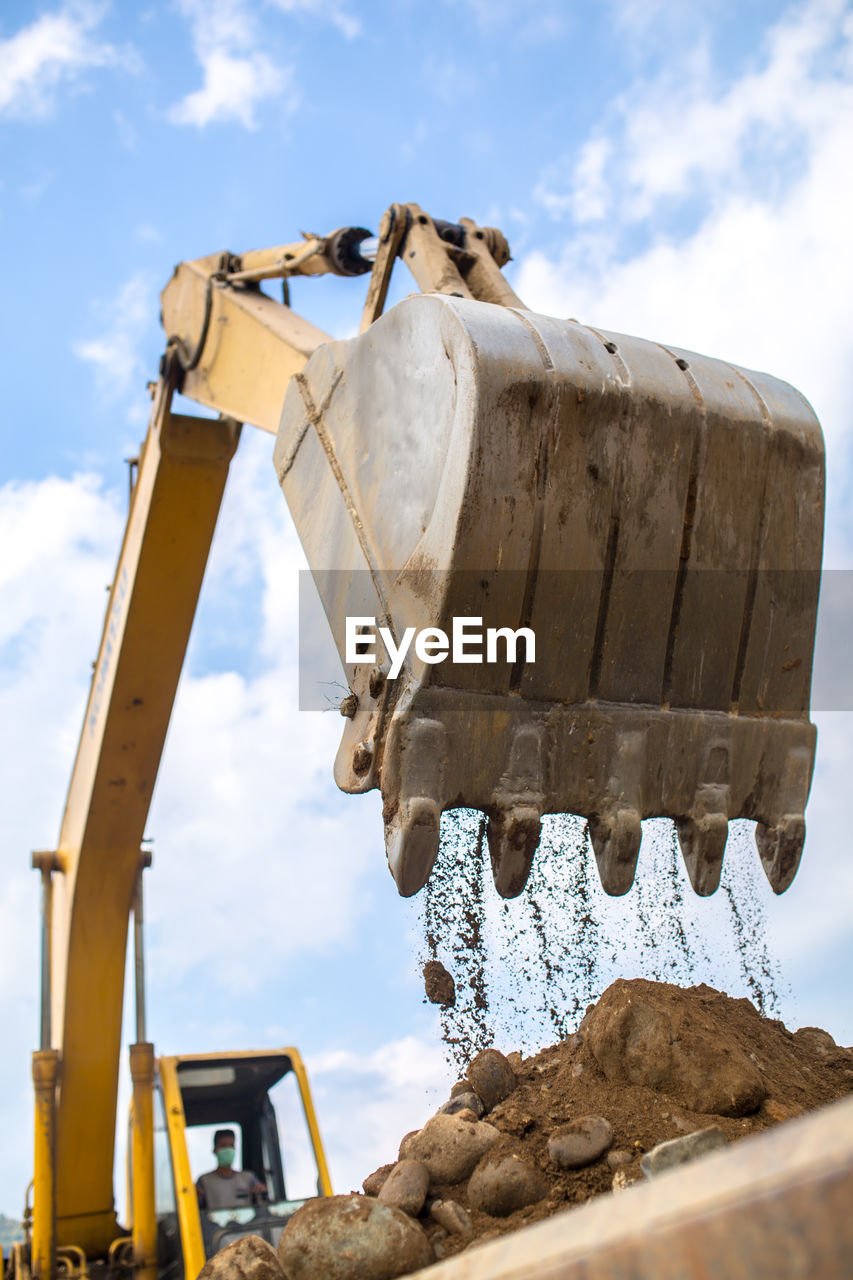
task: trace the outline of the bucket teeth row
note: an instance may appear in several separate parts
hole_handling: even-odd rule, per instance
[[[386,821],[386,849],[389,866],[401,896],[413,896],[427,883],[438,853],[440,838],[440,810],[436,801],[422,795],[404,801]],[[486,828],[494,882],[498,893],[505,899],[517,897],[525,888],[541,836],[541,811],[535,804],[519,802],[489,813]],[[638,810],[624,807],[588,818],[588,830],[603,889],[609,896],[622,896],[630,890],[635,878],[643,831]],[[719,886],[728,833],[728,819],[724,813],[715,812],[675,819],[675,826],[688,876],[697,896],[711,896]],[[805,821],[800,815],[787,815],[775,826],[757,823],[755,837],[763,869],[775,894],[787,890],[796,873],[805,840]]]
[[[665,816],[673,822],[692,889],[703,898],[715,893],[720,884],[730,821],[743,818],[756,823],[755,837],[762,867],[775,893],[785,892],[796,874],[806,836],[803,815],[813,768],[815,730],[808,722],[688,713],[598,704],[543,714],[530,710],[518,699],[471,698],[460,712],[456,690],[423,696],[429,715],[405,705],[391,723],[380,765],[389,863],[401,895],[413,895],[426,883],[440,846],[440,813],[463,806],[483,812],[495,886],[502,898],[517,897],[526,886],[540,843],[544,817],[564,813],[585,817],[603,891],[612,897],[628,894],[635,880],[644,820]]]

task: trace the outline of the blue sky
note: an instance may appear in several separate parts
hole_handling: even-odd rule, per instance
[[[4,382],[0,589],[0,1000],[3,1041],[0,1104],[8,1157],[0,1174],[0,1210],[17,1212],[30,1171],[29,1053],[37,1035],[37,887],[28,852],[55,843],[126,504],[126,458],[138,448],[162,343],[157,296],[176,262],[226,248],[236,252],[351,223],[375,228],[391,200],[415,200],[435,215],[502,226],[514,250],[509,278],[532,308],[718,355],[789,379],[810,398],[823,422],[828,450],[827,562],[840,570],[853,561],[849,302],[853,213],[853,5],[837,0],[784,4],[750,0],[600,0],[596,3],[439,0],[431,6],[319,0],[153,0],[152,4],[7,2],[0,13],[0,198],[5,306],[0,311]],[[228,491],[149,824],[156,859],[149,883],[150,1033],[162,1052],[296,1042],[309,1059],[338,1189],[356,1185],[428,1111],[446,1075],[433,1012],[422,1004],[418,967],[420,904],[399,901],[385,868],[377,797],[345,798],[331,781],[338,717],[295,711],[296,581],[302,558],[270,466],[270,438],[245,432]],[[804,867],[781,901],[751,881],[785,985],[782,1014],[790,1024],[817,1023],[850,1044],[853,1020],[846,975],[853,953],[853,868],[843,807],[851,768],[850,713],[823,714]],[[354,332],[364,296],[359,281],[306,280],[293,285],[293,306],[336,337]],[[720,904],[695,912],[696,975],[741,991]],[[634,905],[599,902],[603,933],[630,930]],[[656,962],[628,946],[625,964],[643,972]],[[399,267],[394,297],[410,291]]]

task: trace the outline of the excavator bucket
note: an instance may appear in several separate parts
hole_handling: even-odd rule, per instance
[[[527,878],[545,814],[569,812],[586,816],[603,886],[609,894],[624,894],[634,879],[644,817],[673,818],[693,888],[704,896],[717,888],[730,819],[754,819],[760,860],[775,892],[788,888],[800,860],[815,748],[809,701],[823,531],[824,453],[820,426],[806,401],[786,383],[686,351],[486,302],[435,294],[407,298],[355,339],[322,345],[288,387],[274,461],[352,689],[334,777],[347,793],[382,788],[387,857],[400,894],[411,895],[425,885],[437,853],[441,812],[461,805],[484,810],[495,883],[506,898],[519,894]],[[454,625],[467,644],[453,652]]]

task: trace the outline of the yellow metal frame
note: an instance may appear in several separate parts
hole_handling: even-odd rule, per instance
[[[190,1063],[220,1062],[224,1059],[250,1059],[281,1054],[290,1060],[299,1091],[317,1169],[321,1192],[325,1197],[333,1194],[329,1171],[306,1070],[299,1051],[293,1046],[274,1049],[163,1056],[158,1059],[159,1076],[166,1115],[180,1235],[183,1252],[185,1276],[196,1277],[206,1262],[197,1196],[186,1143],[186,1121],[178,1076],[179,1065]]]
[[[32,1053],[32,1071],[35,1099],[34,1160],[33,1200],[32,1271],[37,1280],[51,1280],[56,1271],[56,1090],[60,1055],[54,1049],[43,1049]]]
[[[156,1222],[153,1093],[155,1065],[154,1046],[149,1042],[139,1042],[130,1046],[130,1065],[133,1091],[131,1117],[131,1149],[132,1195],[131,1201],[133,1258],[137,1271],[137,1280],[157,1280],[157,1226]]]
[[[291,1047],[285,1051],[291,1059],[298,1086],[318,1171],[321,1192],[325,1196],[333,1195],[330,1177],[306,1071],[300,1055],[296,1049]]]
[[[198,1203],[186,1142],[186,1120],[177,1073],[178,1064],[184,1059],[173,1056],[164,1056],[159,1059],[159,1076],[166,1116],[180,1236],[183,1254],[184,1273],[186,1277],[196,1277],[205,1263],[205,1256]]]

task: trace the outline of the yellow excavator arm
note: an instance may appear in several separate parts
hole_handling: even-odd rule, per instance
[[[56,1242],[104,1259],[117,1235],[112,1178],[125,951],[146,819],[228,469],[244,423],[276,434],[275,466],[308,556],[351,685],[335,776],[344,791],[382,788],[388,862],[402,894],[424,884],[437,852],[441,811],[465,804],[485,811],[496,884],[507,897],[521,892],[546,814],[568,810],[586,815],[603,882],[609,893],[625,893],[634,877],[642,818],[660,814],[675,818],[691,880],[700,894],[717,887],[729,819],[756,818],[762,862],[777,892],[789,884],[800,856],[815,743],[808,707],[823,516],[823,443],[807,402],[786,384],[686,352],[530,314],[501,274],[510,252],[500,232],[470,222],[441,223],[414,205],[393,205],[383,218],[370,266],[362,227],[242,255],[223,253],[179,265],[161,297],[166,341],[56,852],[37,856],[46,885],[46,968],[39,1078],[33,1271],[53,1278]],[[418,648],[393,677],[390,656],[411,628],[452,630],[458,617],[478,620],[498,634],[531,630],[539,647],[512,661],[435,663]],[[335,343],[287,306],[288,277],[324,273],[370,276],[359,337]],[[352,660],[344,640],[353,611],[386,628],[372,661]],[[410,298],[382,317],[391,269],[400,256],[428,297]],[[218,421],[171,412],[176,390],[219,412]],[[277,303],[259,285],[283,279],[286,300]]]
[[[136,890],[145,825],[225,483],[244,422],[275,433],[289,380],[330,337],[260,290],[261,280],[314,274],[362,275],[372,268],[357,252],[368,231],[345,227],[331,235],[243,255],[221,254],[178,265],[162,296],[163,322],[169,340],[153,394],[149,427],[136,465],[126,529],[113,582],[57,848],[33,856],[47,883],[41,1047],[33,1063],[39,1109],[32,1269],[43,1278],[54,1274],[56,1244],[82,1250],[87,1257],[105,1257],[119,1233],[114,1205],[113,1172],[118,1072],[128,924]],[[403,229],[412,222],[410,260],[423,284],[455,284],[459,293],[472,296],[432,222],[415,207],[394,206],[382,224],[396,229],[379,244],[364,315],[379,315]],[[176,389],[221,413],[218,421],[171,412]],[[477,254],[465,256],[462,269],[510,295],[497,267],[483,266]],[[489,231],[489,242],[508,253],[500,233]]]

